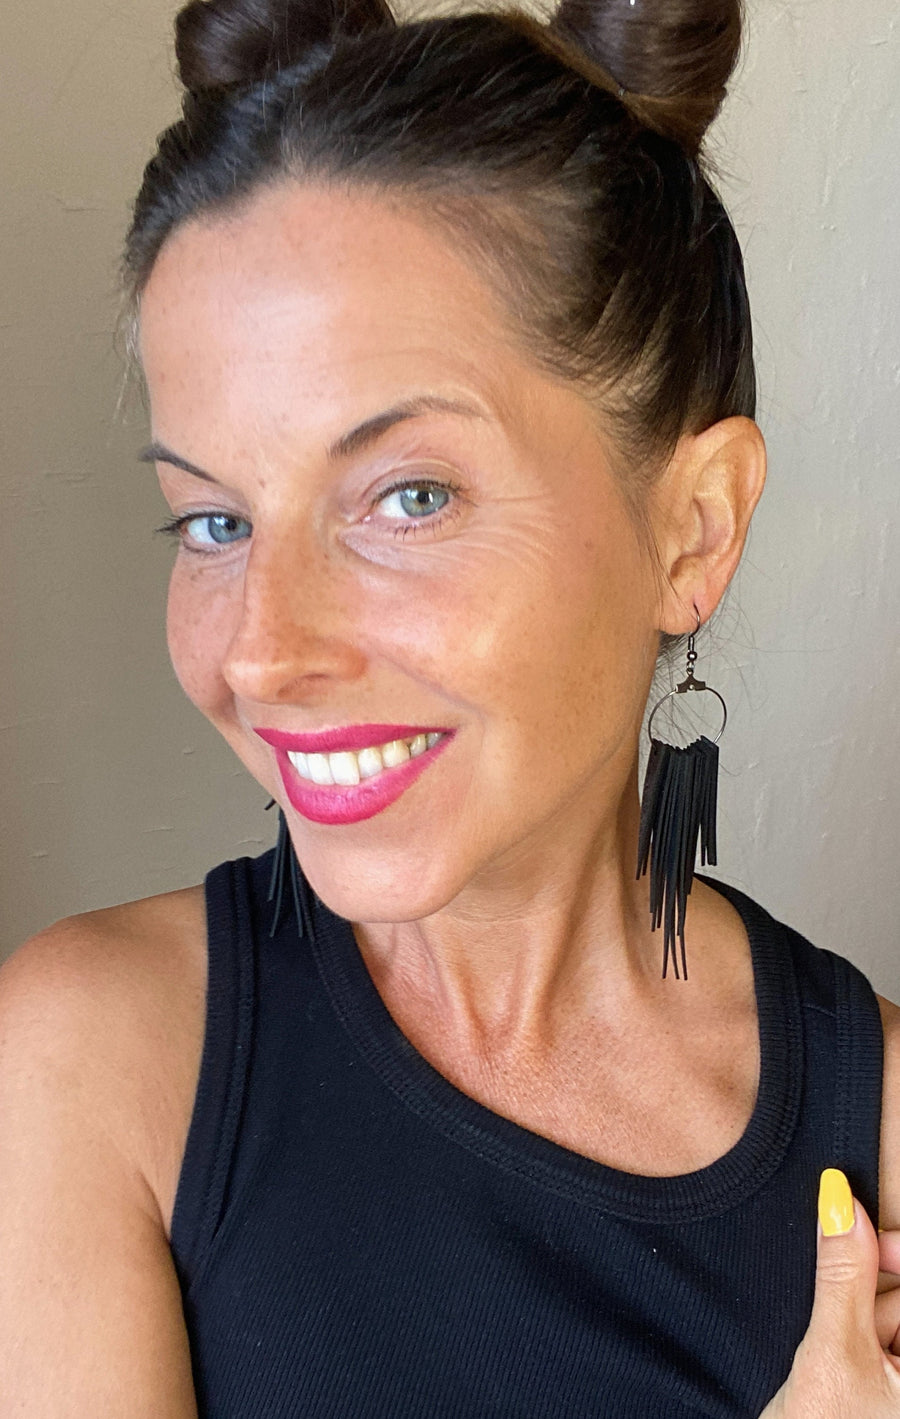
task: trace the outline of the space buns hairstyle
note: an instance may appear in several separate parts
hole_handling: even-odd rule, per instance
[[[182,118],[163,133],[145,172],[126,243],[123,271],[133,324],[157,255],[169,235],[187,220],[233,209],[273,182],[332,182],[399,195],[412,211],[447,231],[496,290],[517,336],[542,369],[582,385],[606,417],[629,489],[638,492],[652,480],[679,438],[731,415],[756,413],[751,328],[741,252],[733,227],[711,183],[702,145],[705,132],[720,108],[741,44],[740,0],[565,0],[549,23],[512,8],[397,22],[384,0],[192,0],[176,18],[176,56],[185,91]]]
[[[720,109],[741,45],[741,12],[737,0],[642,0],[600,3],[590,0],[563,0],[553,22],[553,30],[591,57],[613,77],[632,112],[650,127],[679,142],[693,155],[698,155],[705,133]]]
[[[340,34],[351,38],[382,27],[394,27],[393,13],[379,0],[338,0],[332,4],[295,3],[291,0],[261,0],[192,0],[176,16],[176,51],[180,79],[187,90],[199,91],[261,80],[303,58],[315,44],[327,43]]]

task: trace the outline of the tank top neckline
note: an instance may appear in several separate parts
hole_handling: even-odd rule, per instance
[[[463,1092],[435,1069],[403,1034],[380,997],[361,954],[350,923],[317,902],[312,950],[319,975],[337,1017],[358,1051],[398,1100],[445,1136],[495,1166],[575,1204],[639,1222],[669,1225],[701,1220],[733,1210],[765,1185],[782,1163],[797,1128],[803,1084],[803,1036],[799,992],[785,927],[739,890],[704,876],[702,880],[729,900],[741,916],[750,944],[757,1008],[760,1050],[760,1075],[756,1102],[744,1133],[722,1156],[697,1171],[671,1176],[651,1176],[621,1171],[570,1149],[502,1116]]]

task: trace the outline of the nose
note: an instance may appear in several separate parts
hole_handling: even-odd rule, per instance
[[[276,544],[255,539],[244,570],[239,619],[223,660],[222,673],[234,695],[254,704],[301,703],[320,696],[330,681],[352,682],[364,675],[367,659],[357,643],[358,616],[353,616],[354,599],[348,578],[337,565],[337,559],[308,540],[302,550],[297,541],[282,539]]]

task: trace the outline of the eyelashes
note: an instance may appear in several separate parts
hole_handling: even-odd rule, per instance
[[[407,511],[403,506],[403,495],[424,492],[433,499],[436,494],[445,494],[446,502],[435,510],[423,509],[423,500],[413,498],[413,506],[420,509],[419,514],[403,520],[391,517],[385,520],[396,524],[391,530],[393,537],[421,536],[425,532],[436,533],[459,514],[461,486],[452,482],[429,479],[406,479],[395,483],[378,493],[363,521],[371,525],[373,521],[373,510],[396,495],[402,511]],[[154,531],[158,534],[180,540],[183,550],[200,555],[215,555],[214,549],[232,546],[238,541],[247,540],[253,525],[245,518],[218,510],[198,510],[168,519]],[[188,536],[191,525],[206,523],[209,541]],[[247,532],[235,537],[228,535],[240,528],[247,528]]]

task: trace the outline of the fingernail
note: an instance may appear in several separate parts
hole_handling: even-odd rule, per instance
[[[843,1235],[853,1227],[855,1218],[852,1194],[846,1177],[840,1170],[828,1168],[821,1173],[818,1202],[818,1215],[823,1234],[827,1236]]]

